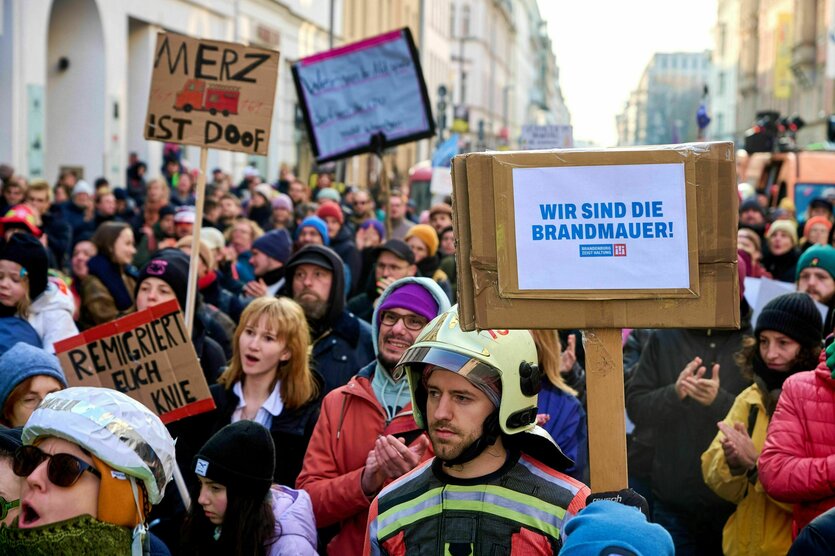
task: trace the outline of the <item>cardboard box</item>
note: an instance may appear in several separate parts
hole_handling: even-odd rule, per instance
[[[735,176],[734,145],[728,142],[602,150],[572,150],[496,153],[472,153],[455,157],[452,166],[454,221],[458,243],[457,249],[459,314],[464,330],[495,328],[710,328],[738,328],[740,323],[736,247],[738,200]],[[654,290],[642,289],[571,290],[520,289],[515,280],[513,169],[646,165],[683,164],[690,280],[685,287]],[[542,265],[530,272],[546,272],[553,261],[543,260]]]

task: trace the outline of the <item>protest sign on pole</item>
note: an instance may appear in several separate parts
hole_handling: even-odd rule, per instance
[[[433,136],[435,131],[431,108],[416,48],[409,29],[403,28],[302,59],[292,66],[294,82],[314,154],[318,162],[340,159],[366,152],[378,153],[387,148]]]
[[[194,314],[200,232],[202,225],[208,147],[267,156],[278,75],[279,52],[222,41],[198,39],[172,33],[159,33],[157,37],[145,129],[145,139],[200,146],[200,171],[195,190],[196,216],[192,234],[194,239],[190,262],[185,325],[191,331]]]
[[[736,260],[737,195],[733,143],[702,143],[696,144],[604,150],[563,150],[556,152],[473,153],[453,158],[454,224],[457,242],[459,320],[463,329],[582,329],[586,358],[591,486],[594,491],[618,490],[627,486],[624,391],[621,328],[738,328],[740,324],[739,287]]]
[[[177,301],[173,300],[95,327],[55,344],[56,353],[70,386],[94,386],[115,389],[142,403],[167,423],[214,409],[215,405],[183,321]]]

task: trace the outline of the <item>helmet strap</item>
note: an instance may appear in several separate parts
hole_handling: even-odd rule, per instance
[[[140,522],[134,528],[132,532],[132,539],[131,556],[143,556],[146,552],[147,528],[144,522],[145,518],[143,505],[140,500],[137,484],[134,477],[129,476],[130,484],[137,512],[140,517]]]
[[[450,460],[443,461],[443,467],[450,467],[467,463],[479,456],[483,451],[494,444],[501,434],[501,430],[499,422],[499,410],[497,407],[485,420],[483,426],[483,433],[476,441],[471,444],[460,454],[456,457]]]

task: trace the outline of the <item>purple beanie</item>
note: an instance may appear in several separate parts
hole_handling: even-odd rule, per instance
[[[273,210],[277,209],[282,208],[289,211],[293,211],[293,202],[289,195],[280,192],[277,196],[272,199],[271,204]]]
[[[437,316],[439,308],[438,303],[431,293],[424,287],[416,283],[410,282],[396,289],[388,295],[378,309],[378,326],[379,324],[379,316],[382,312],[390,309],[397,308],[408,310],[429,320],[431,320]]]
[[[378,220],[372,219],[366,219],[360,226],[361,229],[367,229],[371,227],[374,227],[378,234],[381,240],[385,240],[385,232],[384,228],[383,223]]]

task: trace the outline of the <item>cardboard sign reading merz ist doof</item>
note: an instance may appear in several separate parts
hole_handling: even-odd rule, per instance
[[[111,388],[126,394],[142,403],[159,416],[165,424],[185,417],[209,411],[215,407],[212,397],[181,315],[177,301],[173,300],[93,328],[57,343],[56,352],[69,384],[73,386],[91,386]]]
[[[379,148],[386,148],[434,135],[434,122],[417,52],[409,29],[405,28],[366,39],[302,59],[292,66],[294,81],[307,128],[316,158],[320,162],[338,159],[373,150],[372,138],[376,136],[385,138]]]
[[[260,155],[267,155],[277,79],[279,55],[277,51],[251,47],[229,42],[197,39],[172,33],[159,33],[157,38],[145,130],[146,139],[236,151]]]
[[[570,150],[504,153],[473,153],[453,159],[454,219],[459,247],[456,254],[460,275],[468,279],[459,281],[459,311],[463,328],[509,328],[738,327],[740,318],[736,253],[737,200],[733,143],[705,143],[607,150]]]

